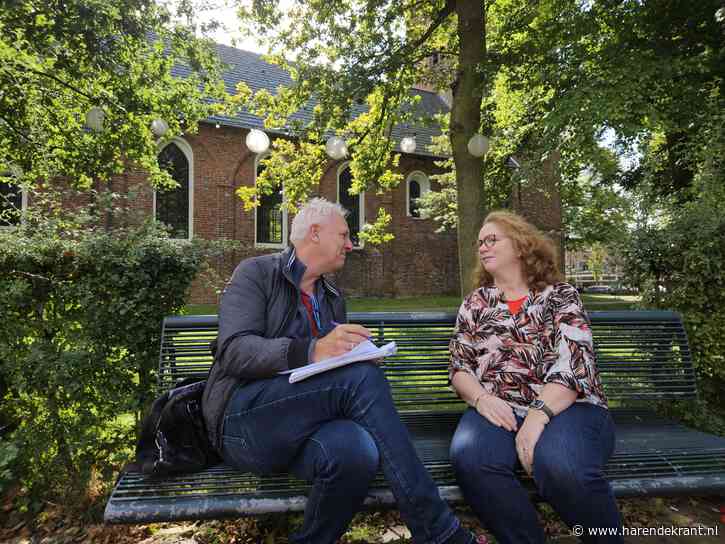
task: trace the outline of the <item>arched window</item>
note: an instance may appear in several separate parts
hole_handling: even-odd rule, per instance
[[[256,244],[264,246],[287,246],[287,211],[282,208],[283,196],[283,188],[280,188],[269,195],[262,195],[260,198],[260,204],[255,211],[256,235]],[[266,167],[263,161],[266,155],[257,156],[255,170],[255,185],[257,179]]]
[[[23,213],[27,207],[27,195],[25,190],[19,185],[10,182],[9,178],[15,177],[11,171],[0,174],[0,227],[11,227],[19,224],[22,218]]]
[[[407,179],[406,186],[407,215],[416,218],[420,218],[419,205],[419,199],[430,190],[430,183],[428,177],[422,172],[417,171],[410,174]]]
[[[337,194],[339,203],[350,212],[347,217],[347,221],[350,232],[350,237],[355,247],[360,247],[359,233],[362,225],[364,224],[364,192],[351,196],[349,191],[352,186],[353,179],[349,165],[348,163],[341,166],[338,172],[338,189]]]
[[[188,239],[192,237],[193,167],[191,147],[182,139],[175,139],[162,149],[158,156],[160,166],[168,171],[178,184],[177,188],[159,190],[155,191],[154,207],[156,220],[168,225],[174,238]]]

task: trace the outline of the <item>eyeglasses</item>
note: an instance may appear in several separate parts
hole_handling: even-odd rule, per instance
[[[477,240],[478,247],[484,246],[489,249],[496,245],[496,243],[506,238],[504,237],[498,237],[494,234],[490,234],[481,239]]]

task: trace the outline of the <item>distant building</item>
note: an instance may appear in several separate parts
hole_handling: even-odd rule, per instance
[[[601,273],[598,278],[591,266],[592,248],[585,249],[566,252],[565,261],[566,278],[568,282],[580,288],[586,288],[596,284],[599,285],[608,285],[614,289],[618,289],[622,287],[623,275],[623,265],[620,259],[604,250],[601,267]]]

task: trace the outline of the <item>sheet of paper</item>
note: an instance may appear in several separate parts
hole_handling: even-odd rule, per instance
[[[395,342],[391,342],[381,347],[378,347],[370,341],[366,340],[357,345],[354,349],[347,353],[304,366],[290,371],[282,372],[290,375],[289,382],[294,383],[325,371],[356,362],[387,357],[396,353],[397,349]]]

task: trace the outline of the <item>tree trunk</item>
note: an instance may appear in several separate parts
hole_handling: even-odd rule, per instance
[[[483,0],[456,0],[456,11],[458,22],[457,33],[460,42],[457,74],[453,87],[453,95],[450,124],[450,136],[456,171],[457,193],[457,230],[460,288],[462,296],[468,293],[472,286],[472,275],[477,263],[476,243],[478,232],[485,214],[483,176],[483,159],[474,157],[467,150],[468,139],[480,129],[480,112],[483,95],[484,81],[483,63],[486,55],[485,43],[485,6]]]

